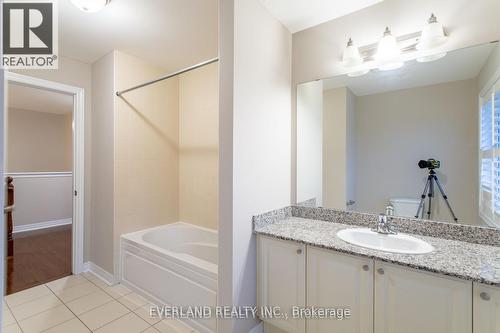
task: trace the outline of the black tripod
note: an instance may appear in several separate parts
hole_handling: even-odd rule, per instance
[[[421,196],[421,200],[415,217],[418,218],[423,207],[424,203],[426,197],[428,197],[428,202],[427,219],[431,220],[432,204],[432,199],[434,196],[434,183],[436,184],[449,210],[454,221],[458,223],[458,220],[454,213],[454,212],[448,200],[448,198],[443,189],[440,182],[437,177],[436,172],[432,169],[430,169],[426,184],[423,192]]]

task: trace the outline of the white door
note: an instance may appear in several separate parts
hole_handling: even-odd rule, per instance
[[[352,333],[373,333],[373,260],[364,258],[347,255],[312,247],[307,247],[307,306],[321,308],[349,308],[351,316],[343,320],[331,319],[316,319],[307,321],[307,333],[315,333],[347,332]]]
[[[379,262],[375,262],[375,333],[472,333],[472,283],[468,281],[452,278]]]
[[[473,298],[474,318],[473,316],[474,328],[474,333],[500,333],[500,287],[496,287],[475,283],[474,285]]]
[[[257,255],[258,297],[257,302],[259,307],[268,307],[268,309],[279,306],[282,312],[287,314],[289,318],[272,318],[270,313],[261,313],[260,316],[262,320],[267,322],[288,333],[305,333],[305,320],[293,318],[291,310],[295,306],[303,308],[305,305],[305,246],[299,243],[284,241],[276,239],[258,236],[257,241]]]

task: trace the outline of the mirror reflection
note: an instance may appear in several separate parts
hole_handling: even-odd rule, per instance
[[[338,76],[297,85],[297,202],[301,204],[374,213],[382,213],[433,220],[485,226],[500,226],[500,47],[496,42],[450,52],[443,58],[430,62],[408,62],[401,68],[388,71],[374,70],[361,77]]]

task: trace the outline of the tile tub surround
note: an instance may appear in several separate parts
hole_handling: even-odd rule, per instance
[[[51,333],[83,333],[87,332],[110,333],[162,333],[186,333],[197,332],[175,320],[149,316],[149,309],[152,304],[146,299],[128,289],[122,285],[109,286],[91,273],[85,273],[81,275],[73,275],[9,295],[4,297],[2,331],[32,333],[42,332]]]
[[[365,227],[374,225],[373,217],[377,215],[353,213],[320,208],[314,209],[299,207],[288,207],[260,215],[254,217],[254,233],[282,239],[295,241],[310,245],[334,250],[340,252],[363,256],[387,262],[483,283],[500,286],[500,247],[496,246],[478,244],[483,236],[480,231],[476,242],[467,242],[462,240],[466,231],[460,232],[455,240],[451,239],[433,237],[414,233],[413,234],[434,246],[435,251],[427,254],[413,255],[384,252],[361,247],[347,243],[336,236],[337,232],[343,229],[355,227]],[[413,221],[399,218],[396,224],[400,232],[409,233],[413,230],[423,231],[411,225],[411,223],[426,224],[421,221]],[[433,235],[439,236],[440,227],[428,226],[433,230],[424,229],[422,230]],[[309,218],[295,215],[311,216],[314,218]],[[498,232],[492,234],[498,237]],[[449,232],[449,228],[443,231]]]
[[[500,247],[500,229],[459,224],[455,223],[441,222],[401,217],[391,217],[391,223],[399,232],[417,235],[441,238],[485,245]],[[282,220],[288,217],[299,217],[307,219],[324,221],[364,227],[372,227],[377,223],[378,215],[366,213],[352,212],[341,210],[318,207],[289,206],[262,214],[253,217],[254,229],[262,226]]]

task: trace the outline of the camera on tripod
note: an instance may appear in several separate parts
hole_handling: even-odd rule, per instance
[[[440,167],[440,161],[432,158],[431,158],[427,160],[421,160],[418,162],[418,166],[422,169],[427,168],[431,170],[432,169],[436,169]]]
[[[418,163],[419,168],[423,169],[428,168],[429,172],[425,186],[422,194],[421,199],[415,218],[419,218],[421,210],[422,212],[422,219],[424,214],[423,212],[424,206],[424,202],[427,197],[428,200],[427,219],[431,220],[432,208],[432,201],[435,196],[435,185],[436,185],[446,204],[454,221],[458,223],[458,219],[455,214],[453,210],[446,194],[438,178],[437,172],[433,170],[440,167],[440,161],[432,158],[425,160],[420,160]]]

